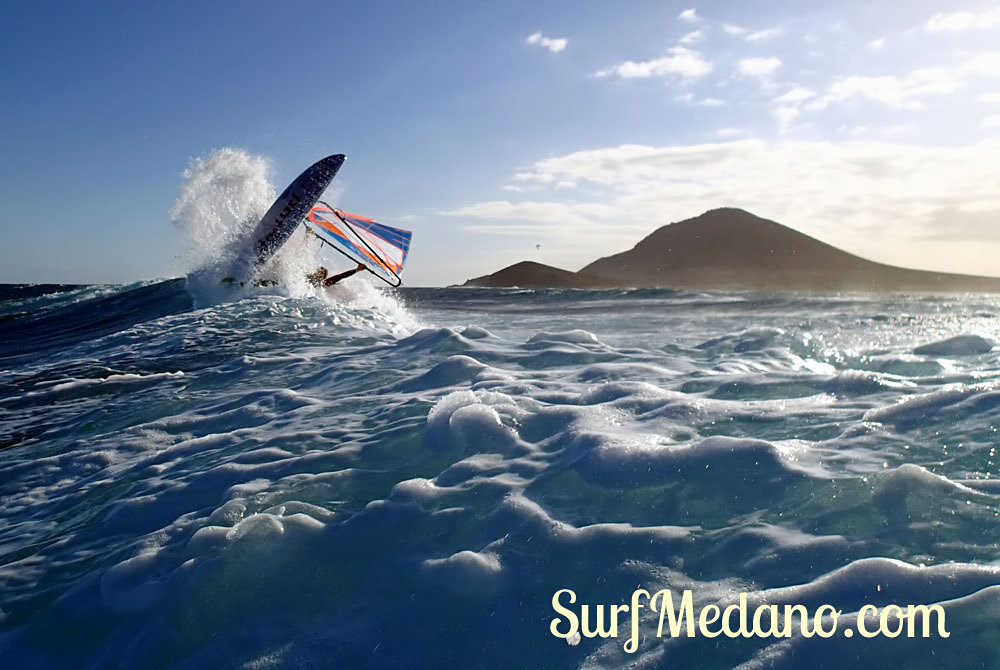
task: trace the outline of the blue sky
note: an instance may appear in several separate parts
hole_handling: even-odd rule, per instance
[[[720,206],[742,207],[874,260],[913,267],[1000,275],[1000,4],[993,2],[560,2],[241,2],[204,3],[3,3],[0,14],[3,95],[0,99],[0,195],[4,203],[0,282],[122,282],[183,274],[182,236],[169,219],[190,161],[227,146],[267,158],[278,191],[308,164],[331,152],[349,155],[337,183],[337,206],[414,230],[414,246],[405,277],[410,285],[452,284],[526,258],[575,270],[599,256],[624,250],[657,227]]]

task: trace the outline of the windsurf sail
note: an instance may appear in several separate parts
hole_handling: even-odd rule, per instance
[[[374,275],[392,286],[399,286],[402,282],[400,276],[408,254],[412,235],[409,231],[379,223],[369,218],[335,209],[323,201],[311,208],[306,218],[306,225],[318,235],[321,240],[355,262],[365,265]]]

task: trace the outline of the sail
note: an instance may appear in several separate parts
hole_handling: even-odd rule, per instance
[[[376,222],[370,218],[334,209],[324,203],[312,207],[305,221],[322,240],[353,260],[364,265],[374,274],[391,285],[398,286],[401,282],[400,277],[409,249],[412,232]]]

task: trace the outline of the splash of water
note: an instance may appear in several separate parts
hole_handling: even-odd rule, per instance
[[[366,328],[381,332],[387,332],[398,337],[407,337],[427,325],[407,309],[391,291],[387,291],[378,285],[380,281],[367,274],[360,274],[328,289],[312,289],[330,306],[339,310],[338,314],[356,314],[362,317]]]
[[[189,274],[210,268],[225,270],[247,252],[252,244],[248,236],[275,198],[275,190],[268,179],[269,165],[265,159],[238,149],[222,148],[204,157],[196,158],[182,174],[185,181],[181,188],[181,194],[170,212],[171,222],[185,235],[186,243],[181,260]]]
[[[245,266],[254,251],[252,235],[258,222],[276,197],[276,190],[269,180],[270,166],[265,158],[235,148],[223,148],[194,160],[184,172],[180,195],[170,212],[172,224],[185,235],[185,247],[180,259],[187,275],[187,286],[198,307],[214,304],[262,291],[296,298],[321,296],[323,300],[342,309],[358,311],[377,321],[386,320],[406,332],[415,326],[412,318],[394,298],[377,289],[365,275],[358,275],[330,290],[318,289],[307,283],[306,276],[322,264],[335,273],[345,269],[337,266],[343,260],[322,252],[322,244],[300,228],[258,273],[258,279],[267,280],[265,287],[238,287],[228,284],[220,285],[220,279]]]
[[[239,149],[224,148],[193,160],[189,168],[182,173],[184,180],[179,197],[170,212],[172,224],[184,234],[186,243],[180,259],[188,277],[188,288],[197,304],[211,304],[244,293],[231,286],[219,286],[220,279],[235,274],[237,269],[246,267],[253,253],[253,233],[258,222],[276,197],[276,190],[269,180],[270,166],[266,159]],[[280,293],[302,297],[310,291],[304,275],[316,267],[315,257],[316,249],[303,237],[295,236],[260,272],[260,278],[281,285]]]

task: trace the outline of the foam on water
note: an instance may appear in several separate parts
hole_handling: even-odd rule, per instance
[[[778,668],[877,665],[995,667],[1000,640],[1000,487],[997,482],[1000,362],[993,346],[1000,310],[992,297],[768,296],[677,292],[380,290],[356,277],[328,292],[261,291],[194,308],[181,281],[42,300],[53,321],[102,309],[118,326],[80,320],[82,332],[59,331],[30,357],[4,350],[0,420],[0,655],[15,667],[531,667],[544,668],[689,667]],[[583,636],[572,645],[549,634],[554,592],[571,587],[585,603],[625,604],[635,588],[691,590],[696,607],[733,604],[741,592],[757,605],[835,605],[845,630],[864,605],[941,604],[951,638],[655,638],[655,616],[641,620],[644,635],[634,654],[622,648],[632,629],[623,615],[618,639]],[[14,340],[24,316],[0,322]]]
[[[203,157],[195,159],[184,173],[180,196],[171,210],[171,221],[184,236],[186,242],[181,262],[187,273],[188,289],[197,305],[209,305],[263,293],[302,298],[315,296],[317,292],[306,280],[306,275],[332,260],[342,264],[341,259],[332,259],[322,252],[322,244],[301,228],[258,273],[258,278],[277,283],[269,287],[242,287],[219,283],[223,277],[238,274],[253,258],[255,240],[251,237],[260,219],[275,199],[277,190],[269,179],[270,167],[265,159],[237,149],[223,148]],[[343,302],[344,296],[339,294],[334,302]]]

